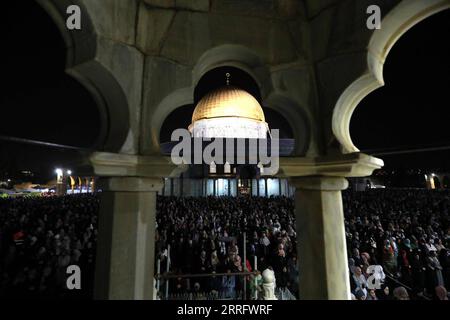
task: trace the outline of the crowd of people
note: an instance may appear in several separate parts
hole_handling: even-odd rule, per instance
[[[155,268],[163,275],[168,268],[171,277],[168,283],[170,297],[185,297],[190,294],[231,299],[241,297],[244,291],[249,299],[262,294],[261,273],[238,274],[271,268],[275,272],[276,286],[287,297],[299,297],[298,286],[299,271],[297,265],[294,203],[291,197],[244,197],[211,197],[193,198],[157,197]],[[446,299],[448,295],[446,288],[450,288],[450,216],[450,194],[448,190],[377,189],[360,192],[344,191],[343,196],[351,293],[354,300],[408,299]],[[58,197],[44,197],[0,199],[0,297],[79,298],[92,298],[99,199],[98,195],[87,194]],[[68,265],[78,265],[83,272],[82,290],[67,290],[66,282],[67,276],[66,270]],[[160,289],[165,288],[165,282],[160,282]]]
[[[448,190],[400,189],[374,189],[363,192],[344,192],[343,196],[349,265],[351,276],[352,293],[356,299],[388,299],[393,296],[397,299],[446,299],[448,295],[446,288],[450,288],[450,218],[449,214],[450,206],[450,194]],[[384,285],[378,290],[368,282],[372,270],[367,271],[370,265],[381,265],[386,278]],[[392,291],[392,287],[397,287],[397,291]],[[372,277],[371,282],[375,283]]]
[[[99,202],[97,197],[92,195],[76,195],[78,196],[48,197],[29,197],[0,199],[0,298],[37,298],[44,299],[49,298],[76,299],[92,297],[94,267],[97,230],[97,215]],[[67,269],[68,265],[78,265],[83,272],[81,279],[81,290],[67,290]]]
[[[294,295],[298,290],[298,272],[296,260],[296,239],[293,200],[285,197],[215,197],[193,198],[160,197],[158,202],[156,251],[159,262],[165,267],[168,254],[167,250],[170,244],[170,271],[176,274],[190,274],[237,273],[254,269],[261,270],[271,267],[275,271],[278,288],[288,288]],[[248,292],[247,297],[254,297],[256,290],[261,291],[261,275],[244,276],[225,275],[221,277],[178,278],[172,284],[172,293],[177,294],[193,290],[213,292],[234,298],[235,292]],[[248,287],[244,287],[244,278]]]
[[[450,243],[450,193],[445,190],[403,189],[373,189],[363,192],[344,191],[343,196],[351,292],[352,298],[361,300],[396,299],[446,299],[450,278],[450,257],[448,247]],[[157,254],[161,263],[166,264],[168,244],[171,248],[171,271],[177,274],[205,274],[244,271],[244,265],[250,272],[254,266],[254,258],[256,255],[258,271],[268,267],[273,268],[277,281],[277,287],[288,291],[298,298],[298,277],[294,207],[292,199],[283,197],[259,198],[237,197],[182,198],[167,197],[159,199],[158,208]],[[177,293],[189,291],[232,292],[243,290],[244,276],[223,276],[221,280],[214,277],[214,281],[204,281],[209,278],[186,279],[181,277],[172,283],[171,292]],[[259,286],[253,286],[253,277],[247,277],[251,298]],[[244,232],[246,236],[246,262],[242,263],[244,251]]]

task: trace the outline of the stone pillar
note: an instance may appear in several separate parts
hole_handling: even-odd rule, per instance
[[[295,198],[295,207],[297,234],[297,247],[299,266],[299,293],[301,299],[350,300],[350,291],[343,209],[341,191],[347,188],[348,184],[347,179],[334,177],[305,177],[291,179],[291,184],[296,187]]]
[[[140,178],[134,177],[115,177],[99,179],[99,184],[102,189],[97,249],[94,299],[134,299],[138,300],[147,299],[153,299],[154,284],[155,224],[157,192],[163,187],[163,179]]]

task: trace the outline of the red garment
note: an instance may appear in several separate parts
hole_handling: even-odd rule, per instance
[[[13,240],[16,241],[22,239],[24,237],[24,233],[21,231],[18,232],[13,235]]]
[[[410,266],[407,254],[408,253],[404,250],[402,250],[401,253],[402,258],[403,266],[408,267]]]
[[[251,272],[252,272],[252,268],[250,263],[248,259],[246,261],[246,266],[248,271]]]

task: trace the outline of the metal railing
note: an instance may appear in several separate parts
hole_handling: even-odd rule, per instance
[[[235,291],[232,295],[225,293],[227,292],[202,292],[180,293],[173,293],[162,299],[163,300],[219,300],[243,300],[243,291]]]
[[[258,299],[258,280],[256,276],[259,271],[245,271],[241,272],[213,273],[191,274],[174,274],[168,273],[155,275],[156,283],[156,289],[159,293],[160,298],[164,300],[170,300],[174,298],[184,297],[187,300],[199,300],[200,297],[202,300],[233,299],[244,300],[248,298],[253,299]],[[239,283],[243,290],[234,290],[230,291],[221,287],[219,290],[211,290],[211,292],[201,292],[195,293],[191,292],[173,293],[169,293],[169,282],[174,279],[186,279],[190,282],[191,279],[209,278],[214,279],[220,278],[222,280],[223,277],[236,277],[235,280],[236,285]],[[253,293],[248,296],[246,288],[247,284],[246,278],[251,275],[255,275],[255,280],[254,285],[255,289]],[[166,288],[163,293],[162,287]],[[193,287],[190,284],[189,287]]]
[[[156,290],[162,298],[168,299],[170,295],[169,292],[169,283],[170,279],[181,278],[185,278],[189,279],[194,278],[200,278],[209,277],[213,278],[222,277],[234,276],[241,280],[240,283],[243,290],[241,297],[246,300],[247,296],[247,277],[251,275],[255,275],[254,280],[254,299],[258,299],[258,278],[255,276],[258,274],[257,257],[254,256],[253,272],[248,271],[246,261],[247,263],[246,240],[246,232],[243,232],[242,237],[243,235],[243,249],[242,272],[213,273],[191,274],[170,274],[171,262],[171,245],[167,244],[167,251],[165,267],[165,273],[161,275],[161,259],[157,260],[155,280],[156,280]],[[163,294],[161,291],[161,280],[164,280],[164,285],[165,289]]]

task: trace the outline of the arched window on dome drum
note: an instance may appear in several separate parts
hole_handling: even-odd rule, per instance
[[[227,174],[231,173],[231,167],[228,161],[226,163],[225,161],[224,168],[224,173]]]
[[[209,169],[209,173],[215,173],[217,172],[216,165],[214,161],[213,160],[210,164]]]

